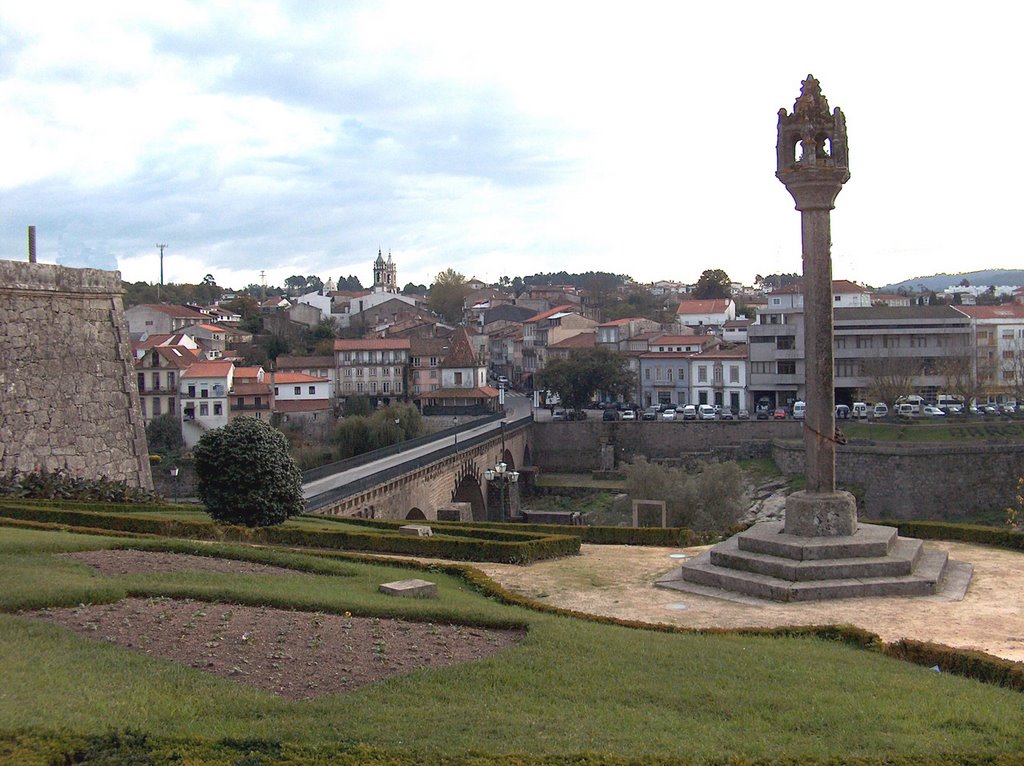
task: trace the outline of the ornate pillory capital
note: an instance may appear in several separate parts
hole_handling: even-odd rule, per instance
[[[848,150],[845,117],[838,107],[830,113],[827,100],[821,92],[819,82],[811,74],[802,83],[800,96],[795,101],[792,115],[783,108],[778,111],[777,176],[795,198],[797,209],[831,209],[842,186],[849,178]]]

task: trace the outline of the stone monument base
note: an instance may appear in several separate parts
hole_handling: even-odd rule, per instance
[[[833,537],[854,535],[857,530],[857,519],[856,500],[852,494],[844,491],[820,492],[799,491],[787,496],[785,508],[785,533],[801,537]]]
[[[788,602],[875,596],[915,596],[936,594],[943,587],[949,563],[946,552],[926,549],[922,541],[898,536],[897,528],[859,523],[854,534],[810,537],[788,533],[785,522],[764,522],[732,537],[688,561],[659,580],[658,586],[704,593],[709,588],[760,599]],[[972,570],[969,565],[956,564],[957,578],[969,580]]]

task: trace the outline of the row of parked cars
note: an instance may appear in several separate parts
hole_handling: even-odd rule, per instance
[[[643,410],[630,408],[622,410],[612,409],[604,411],[603,419],[607,421],[622,420],[667,421],[698,421],[749,419],[749,412],[745,410],[734,411],[719,405],[712,405],[708,404],[675,406],[670,404],[651,405]]]

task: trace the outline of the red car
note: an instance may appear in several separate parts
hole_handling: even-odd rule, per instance
[[[785,408],[779,407],[774,410],[773,415],[773,419],[778,419],[783,420],[787,417],[787,413]]]

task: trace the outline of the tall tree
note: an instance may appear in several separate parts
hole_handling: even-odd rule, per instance
[[[339,277],[337,283],[336,290],[353,291],[363,290],[363,287],[359,278],[353,275],[350,275],[346,277]]]
[[[450,322],[457,323],[462,319],[464,299],[469,292],[464,275],[449,268],[438,274],[430,288],[428,298],[428,304],[429,308]]]
[[[599,391],[611,396],[628,398],[635,386],[635,375],[629,370],[626,358],[605,348],[581,349],[571,351],[568,358],[551,360],[535,377],[535,386],[558,393],[563,405],[572,409],[582,409]]]
[[[731,280],[726,272],[720,269],[708,269],[702,273],[693,291],[693,298],[698,299],[718,299],[731,297]]]

